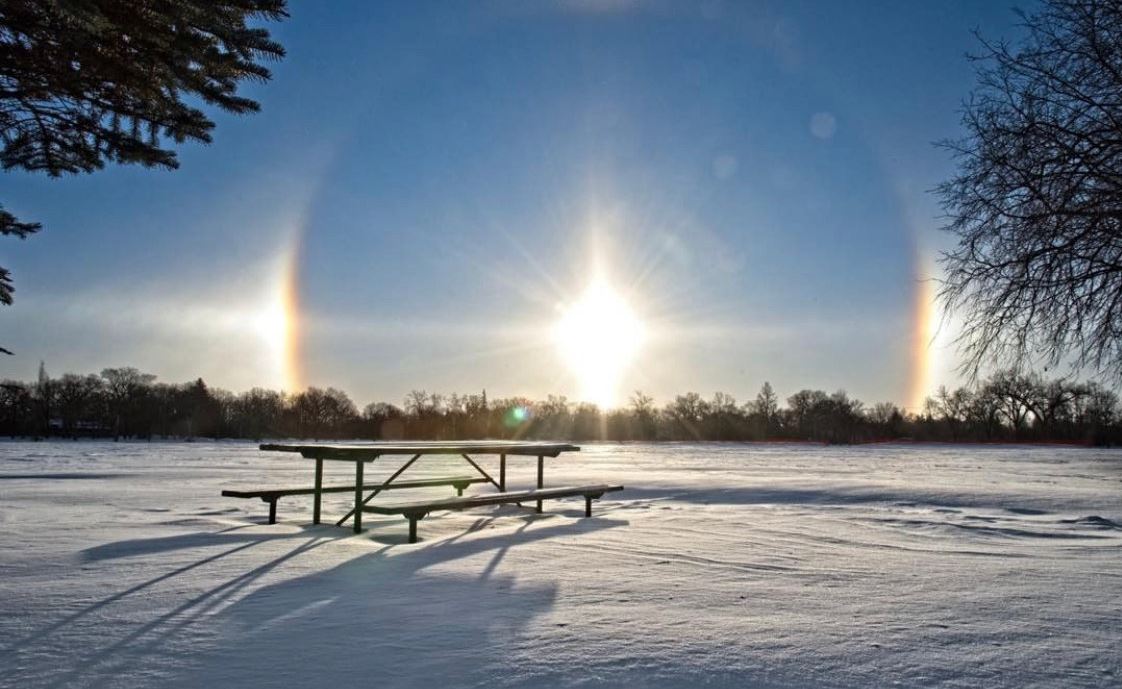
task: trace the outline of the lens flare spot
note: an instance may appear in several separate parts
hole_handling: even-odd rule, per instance
[[[504,421],[506,426],[512,428],[519,426],[527,421],[531,418],[531,410],[524,406],[516,406],[507,411]]]

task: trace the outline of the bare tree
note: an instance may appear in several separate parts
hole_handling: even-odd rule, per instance
[[[761,416],[764,422],[765,429],[765,433],[772,432],[778,413],[778,398],[769,382],[765,381],[759,392],[753,405],[752,411]]]
[[[132,367],[102,369],[101,376],[105,382],[105,388],[108,410],[111,416],[115,440],[127,431],[134,431],[137,429],[129,427],[129,421],[136,421],[137,411],[144,403],[144,397],[152,384],[156,379],[155,375],[143,373]]]
[[[888,426],[897,417],[902,417],[900,410],[894,403],[888,402],[881,402],[868,407],[865,412],[870,422],[879,426]]]
[[[958,238],[957,246],[941,258],[947,273],[940,293],[950,313],[961,312],[966,322],[960,340],[967,372],[976,375],[981,365],[991,361],[1016,366],[1038,360],[1054,365],[1064,362],[1122,377],[1122,168],[1122,0],[1047,0],[1037,14],[1021,15],[1027,37],[1017,45],[983,40],[983,54],[971,57],[978,62],[978,85],[964,106],[963,120],[966,138],[941,144],[955,153],[959,172],[937,189],[949,220],[945,229]]]
[[[656,437],[658,429],[657,418],[657,411],[654,405],[654,398],[637,389],[629,401],[629,408],[635,421],[635,427],[634,434],[637,439],[652,439]]]
[[[80,421],[95,422],[103,416],[102,411],[96,407],[99,400],[103,398],[104,382],[100,377],[90,374],[84,376],[73,374],[65,374],[57,382],[57,402],[64,432],[74,434]]]

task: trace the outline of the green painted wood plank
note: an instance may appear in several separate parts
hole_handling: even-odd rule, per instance
[[[448,486],[453,486],[457,484],[471,484],[486,483],[488,479],[478,476],[460,476],[456,477],[438,478],[396,482],[389,485],[386,489],[403,489]],[[222,491],[221,495],[225,497],[248,498],[257,498],[269,496],[302,495],[314,494],[314,488],[286,488],[241,490],[231,489]],[[324,493],[352,492],[355,488],[353,484],[345,486],[325,486],[320,490]],[[364,490],[372,490],[383,486],[380,482],[362,486]]]
[[[441,510],[462,509],[479,506],[520,502],[527,502],[535,500],[588,495],[601,495],[608,492],[623,490],[623,486],[603,484],[563,487],[513,492],[484,494],[464,497],[391,504],[369,504],[363,508],[366,512],[389,515],[437,511]]]

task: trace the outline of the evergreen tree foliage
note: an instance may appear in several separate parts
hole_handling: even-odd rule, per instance
[[[5,0],[0,3],[0,164],[5,170],[20,169],[56,176],[92,172],[110,162],[173,169],[179,166],[173,146],[189,141],[209,143],[214,124],[202,107],[238,114],[257,112],[260,104],[237,93],[242,82],[269,80],[271,72],[261,63],[282,57],[285,50],[254,22],[279,20],[286,16],[286,0]],[[41,229],[38,223],[21,221],[0,205],[0,234],[23,238]],[[0,303],[11,304],[13,291],[10,272],[0,267]]]

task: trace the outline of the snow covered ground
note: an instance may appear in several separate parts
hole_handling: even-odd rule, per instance
[[[221,487],[311,484],[310,462],[290,455],[260,452],[249,443],[0,443],[0,687],[695,687],[1120,687],[1122,676],[1122,452],[1045,447],[730,445],[602,445],[548,463],[547,486],[601,479],[627,485],[583,519],[580,499],[549,503],[540,517],[512,506],[434,515],[420,523],[421,543],[408,545],[404,518],[367,516],[367,533],[310,524],[310,498],[282,498],[277,526],[264,525],[265,503],[219,497]],[[463,473],[463,462],[432,458],[417,474]],[[513,486],[533,481],[533,461],[512,460]],[[347,497],[327,501],[324,514],[342,516]],[[328,472],[345,483],[346,467],[331,465]]]

